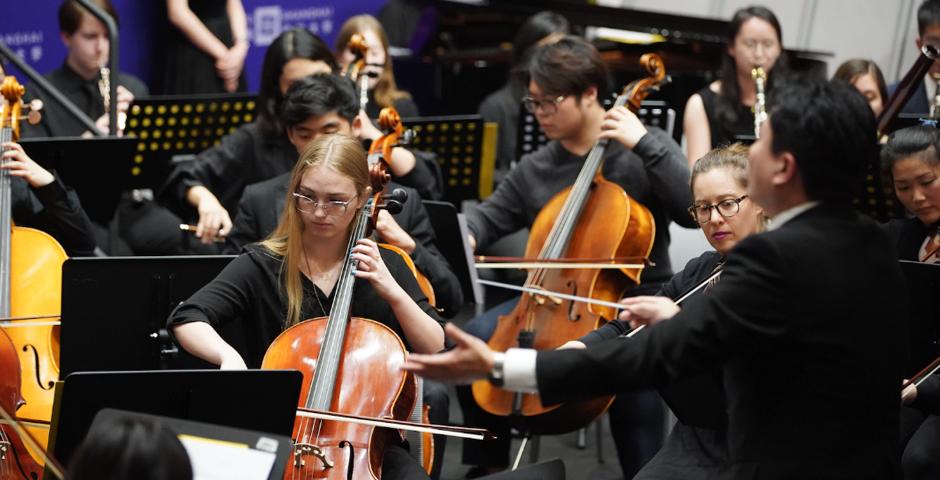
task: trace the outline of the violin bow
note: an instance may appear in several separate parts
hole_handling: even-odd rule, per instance
[[[643,257],[586,258],[569,258],[547,259],[520,257],[488,256],[476,256],[474,267],[478,269],[607,269],[642,269],[656,264]],[[643,263],[623,263],[639,259]]]
[[[0,317],[0,328],[20,328],[44,326],[57,326],[61,325],[61,321],[57,320],[56,321],[34,322],[29,320],[37,320],[58,318],[62,315],[54,314],[49,314],[47,315],[37,315],[13,317]]]
[[[902,382],[902,390],[913,384],[916,388],[928,378],[939,370],[940,370],[940,357],[937,358],[908,380]]]

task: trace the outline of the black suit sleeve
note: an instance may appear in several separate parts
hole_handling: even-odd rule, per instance
[[[910,406],[929,414],[940,415],[940,374],[932,374],[917,387],[917,398]]]
[[[437,247],[435,234],[425,207],[419,198],[413,198],[405,202],[406,214],[399,217],[403,220],[402,228],[408,232],[415,241],[416,245],[411,257],[417,269],[425,275],[432,284],[437,302],[437,307],[443,310],[443,316],[452,317],[463,304],[463,294],[459,281],[450,266]]]
[[[794,298],[786,293],[785,266],[780,255],[764,236],[752,236],[740,243],[725,265],[721,281],[705,296],[694,298],[672,319],[643,330],[633,337],[608,340],[588,349],[539,352],[536,369],[538,386],[543,401],[547,404],[619,393],[645,387],[662,385],[665,381],[687,376],[719,366],[732,352],[761,352],[772,355],[775,340],[787,335],[788,321],[786,298]]]
[[[223,250],[223,254],[239,254],[245,245],[262,240],[263,235],[259,222],[259,218],[255,211],[253,199],[257,194],[257,190],[256,185],[249,185],[246,189],[239,203],[237,213],[233,222],[232,230],[226,238]]]
[[[424,151],[408,149],[415,157],[416,161],[415,166],[411,171],[404,175],[393,179],[398,183],[415,189],[422,199],[433,200],[440,200],[443,196],[443,183],[440,168],[436,161],[436,154]]]
[[[62,184],[56,175],[55,180],[48,185],[33,189],[22,179],[13,178],[12,209],[14,221],[19,225],[38,229],[54,237],[63,247],[69,256],[93,256],[96,245],[92,231],[91,221],[81,206],[76,194]]]

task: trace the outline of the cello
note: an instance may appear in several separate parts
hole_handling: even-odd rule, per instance
[[[373,156],[370,160],[370,173],[374,196],[367,201],[353,221],[346,256],[333,292],[334,299],[329,316],[303,321],[283,331],[268,348],[262,362],[262,369],[296,369],[304,373],[299,404],[302,410],[312,410],[364,417],[404,420],[410,417],[417,397],[416,377],[400,369],[407,353],[401,339],[388,326],[366,318],[350,317],[356,261],[348,255],[359,239],[367,237],[377,218],[382,189],[389,179],[385,159]],[[285,473],[285,478],[380,478],[384,450],[388,444],[402,441],[401,433],[394,430],[332,420],[313,419],[298,413],[294,424],[292,458]]]
[[[649,210],[627,195],[621,187],[603,178],[601,171],[608,141],[602,138],[593,146],[574,184],[554,196],[537,215],[527,243],[525,257],[550,262],[565,258],[586,259],[647,258],[653,246],[656,226]],[[546,293],[524,293],[511,313],[501,317],[488,344],[495,352],[515,347],[543,350],[556,348],[595,329],[607,320],[616,318],[616,310],[608,306],[563,300],[550,294],[556,292],[614,302],[630,287],[640,283],[642,264],[629,267],[609,268],[557,268],[537,267],[529,271],[525,284],[526,288]],[[499,388],[485,380],[472,383],[472,393],[480,408],[494,415],[507,416],[526,434],[554,434],[568,432],[586,425],[603,413],[613,400],[612,396],[563,405],[543,406],[537,395],[514,393]],[[655,53],[641,56],[641,63],[650,76],[630,83],[615,101],[615,107],[626,106],[635,113],[639,110],[642,100],[666,79],[663,61]]]
[[[6,169],[0,171],[0,315],[5,321],[4,326],[17,351],[22,372],[21,391],[26,403],[18,411],[20,417],[31,425],[31,429],[44,446],[49,428],[38,425],[50,423],[53,398],[53,386],[58,377],[59,327],[50,318],[58,319],[61,302],[61,279],[62,265],[68,256],[57,241],[42,231],[13,225],[11,204],[12,182]],[[26,90],[11,76],[7,76],[0,87],[0,91],[6,101],[3,108],[0,141],[4,143],[15,141],[19,138],[19,124],[24,108],[21,99]],[[29,117],[31,124],[39,120],[35,106]]]

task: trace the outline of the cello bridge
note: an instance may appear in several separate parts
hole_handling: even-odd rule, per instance
[[[299,443],[295,445],[293,456],[294,456],[293,465],[296,468],[302,468],[306,466],[305,456],[312,456],[320,460],[323,465],[323,470],[331,469],[334,465],[326,456],[325,452],[320,447],[316,445],[305,443]]]

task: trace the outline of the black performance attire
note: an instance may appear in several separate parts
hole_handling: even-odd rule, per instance
[[[286,295],[281,289],[279,279],[283,258],[271,253],[258,244],[247,248],[245,253],[235,259],[212,281],[179,306],[168,319],[168,328],[191,322],[205,322],[217,329],[231,322],[238,322],[248,340],[247,351],[240,352],[249,368],[258,368],[269,345],[283,330],[287,310]],[[368,281],[356,278],[350,315],[372,319],[389,327],[403,340],[407,351],[411,349],[401,327],[388,304],[379,296]],[[393,277],[428,315],[440,321],[402,259],[396,254],[382,250],[381,255]],[[383,464],[383,479],[396,478],[429,478],[415,459],[403,451],[404,445],[392,445],[387,450]],[[301,313],[303,319],[328,316],[335,290],[329,297],[303,275],[302,280],[304,292]]]
[[[732,125],[718,118],[717,111],[717,105],[720,96],[707,86],[696,92],[701,97],[710,129],[711,143],[713,149],[733,143],[738,141],[738,137],[754,138],[754,115],[750,108],[738,102],[735,103],[735,112],[738,118]]]
[[[494,122],[498,124],[498,132],[495,168],[495,181],[497,185],[502,181],[515,163],[517,156],[518,125],[522,107],[521,100],[527,93],[526,87],[519,82],[509,81],[501,88],[484,99],[478,108],[478,112],[486,122]]]
[[[722,390],[720,368],[679,380],[668,382],[659,388],[660,393],[678,419],[660,451],[634,476],[632,480],[657,480],[688,479],[709,480],[719,478],[720,473],[730,464],[726,435],[727,419],[724,394]],[[708,251],[687,263],[686,267],[663,286],[658,295],[676,300],[683,296],[708,278],[721,267],[722,256],[714,251]],[[630,332],[629,326],[618,320],[614,320],[578,340],[589,347]],[[707,293],[712,284],[697,291],[683,303]]]
[[[66,188],[57,176],[53,182],[45,186],[33,189],[21,178],[11,176],[11,207],[12,217],[16,225],[38,229],[54,237],[62,245],[69,257],[86,256],[93,256],[96,246],[90,219],[82,208],[74,191]]]
[[[105,113],[103,100],[99,88],[100,74],[89,80],[80,77],[66,62],[61,67],[46,75],[45,78],[94,122]],[[24,125],[24,138],[33,137],[79,137],[88,129],[71,115],[50,96],[33,83],[27,87],[27,101],[37,98],[43,101],[42,120],[38,125]],[[111,82],[117,81],[118,85],[123,86],[138,99],[149,95],[149,90],[143,82],[134,76],[121,72],[116,78],[112,71]],[[118,100],[115,98],[111,100],[111,106],[116,106]]]
[[[389,192],[397,188],[404,188],[408,193],[408,200],[404,202],[402,211],[392,215],[402,228],[412,236],[416,244],[415,250],[410,255],[418,270],[426,276],[433,286],[439,309],[443,309],[446,316],[450,317],[458,311],[463,304],[463,294],[458,280],[436,245],[436,238],[427,213],[416,191],[391,182],[385,190]],[[241,199],[230,235],[226,238],[225,253],[236,254],[247,244],[260,241],[267,237],[276,227],[284,208],[290,176],[289,172],[268,180],[247,187]]]
[[[162,93],[166,95],[227,93],[215,67],[216,60],[207,53],[195,46],[181,31],[169,23],[169,31],[165,51],[165,66],[162,78]],[[234,45],[233,33],[226,8],[227,0],[199,0],[188,2],[189,7],[210,32],[229,49]],[[237,91],[246,91],[246,86],[244,69],[240,76]]]
[[[899,113],[916,114],[921,114],[926,116],[929,113],[931,100],[927,95],[927,89],[923,79],[920,79],[914,93],[905,105],[904,105]],[[888,86],[888,96],[891,97],[897,88],[898,84],[896,83]]]
[[[400,116],[402,118],[417,117],[420,115],[417,105],[410,96],[393,100],[392,105]],[[368,93],[368,102],[366,108],[366,113],[370,119],[377,119],[383,107],[378,104],[374,96],[374,90],[370,89]]]
[[[902,319],[907,317],[904,283],[889,241],[876,225],[859,217],[850,205],[822,204],[801,213],[776,229],[745,238],[727,255],[720,281],[706,294],[690,300],[675,317],[643,330],[630,339],[611,339],[584,350],[562,350],[538,352],[536,362],[537,385],[543,401],[548,404],[605,395],[655,385],[720,368],[727,400],[729,449],[731,465],[721,478],[748,479],[898,479],[898,411],[904,340]]]
[[[650,260],[656,264],[643,272],[641,285],[630,290],[629,295],[654,294],[673,274],[668,255],[669,235],[668,225],[673,220],[686,227],[697,227],[686,211],[691,202],[688,162],[676,142],[660,129],[650,128],[631,152],[618,142],[610,142],[606,150],[602,173],[606,179],[621,186],[626,193],[649,209],[655,221],[656,231]],[[574,184],[587,156],[577,156],[564,149],[559,142],[553,141],[538,150],[523,157],[489,198],[467,214],[468,227],[477,240],[477,249],[483,248],[502,237],[533,224],[536,216],[551,198],[563,189]],[[660,448],[665,413],[657,395],[652,391],[621,396],[611,408],[611,422],[620,460],[625,476],[630,477]],[[501,466],[508,464],[509,438],[506,418],[493,416],[480,409],[467,388],[459,387],[457,391],[464,411],[465,424],[484,427],[498,433],[499,439],[486,442],[465,441],[463,462],[472,465]],[[467,323],[466,330],[486,340],[491,336],[496,324],[496,315],[485,315]],[[637,433],[621,426],[636,427]]]
[[[940,456],[936,453],[940,447],[940,389],[940,375],[933,374],[917,387],[917,398],[907,407],[902,408],[902,427],[901,431],[903,451],[901,462],[906,480],[924,480],[940,478]],[[915,217],[893,220],[887,224],[887,231],[894,244],[900,260],[920,261],[922,246],[930,234],[937,231],[940,225],[927,226]],[[913,365],[908,371],[918,370],[931,360],[936,351],[938,335],[936,328],[940,327],[935,322],[930,325],[911,324],[911,347],[918,350],[931,352],[928,356],[915,355],[922,364]],[[927,261],[936,264],[936,256]]]

